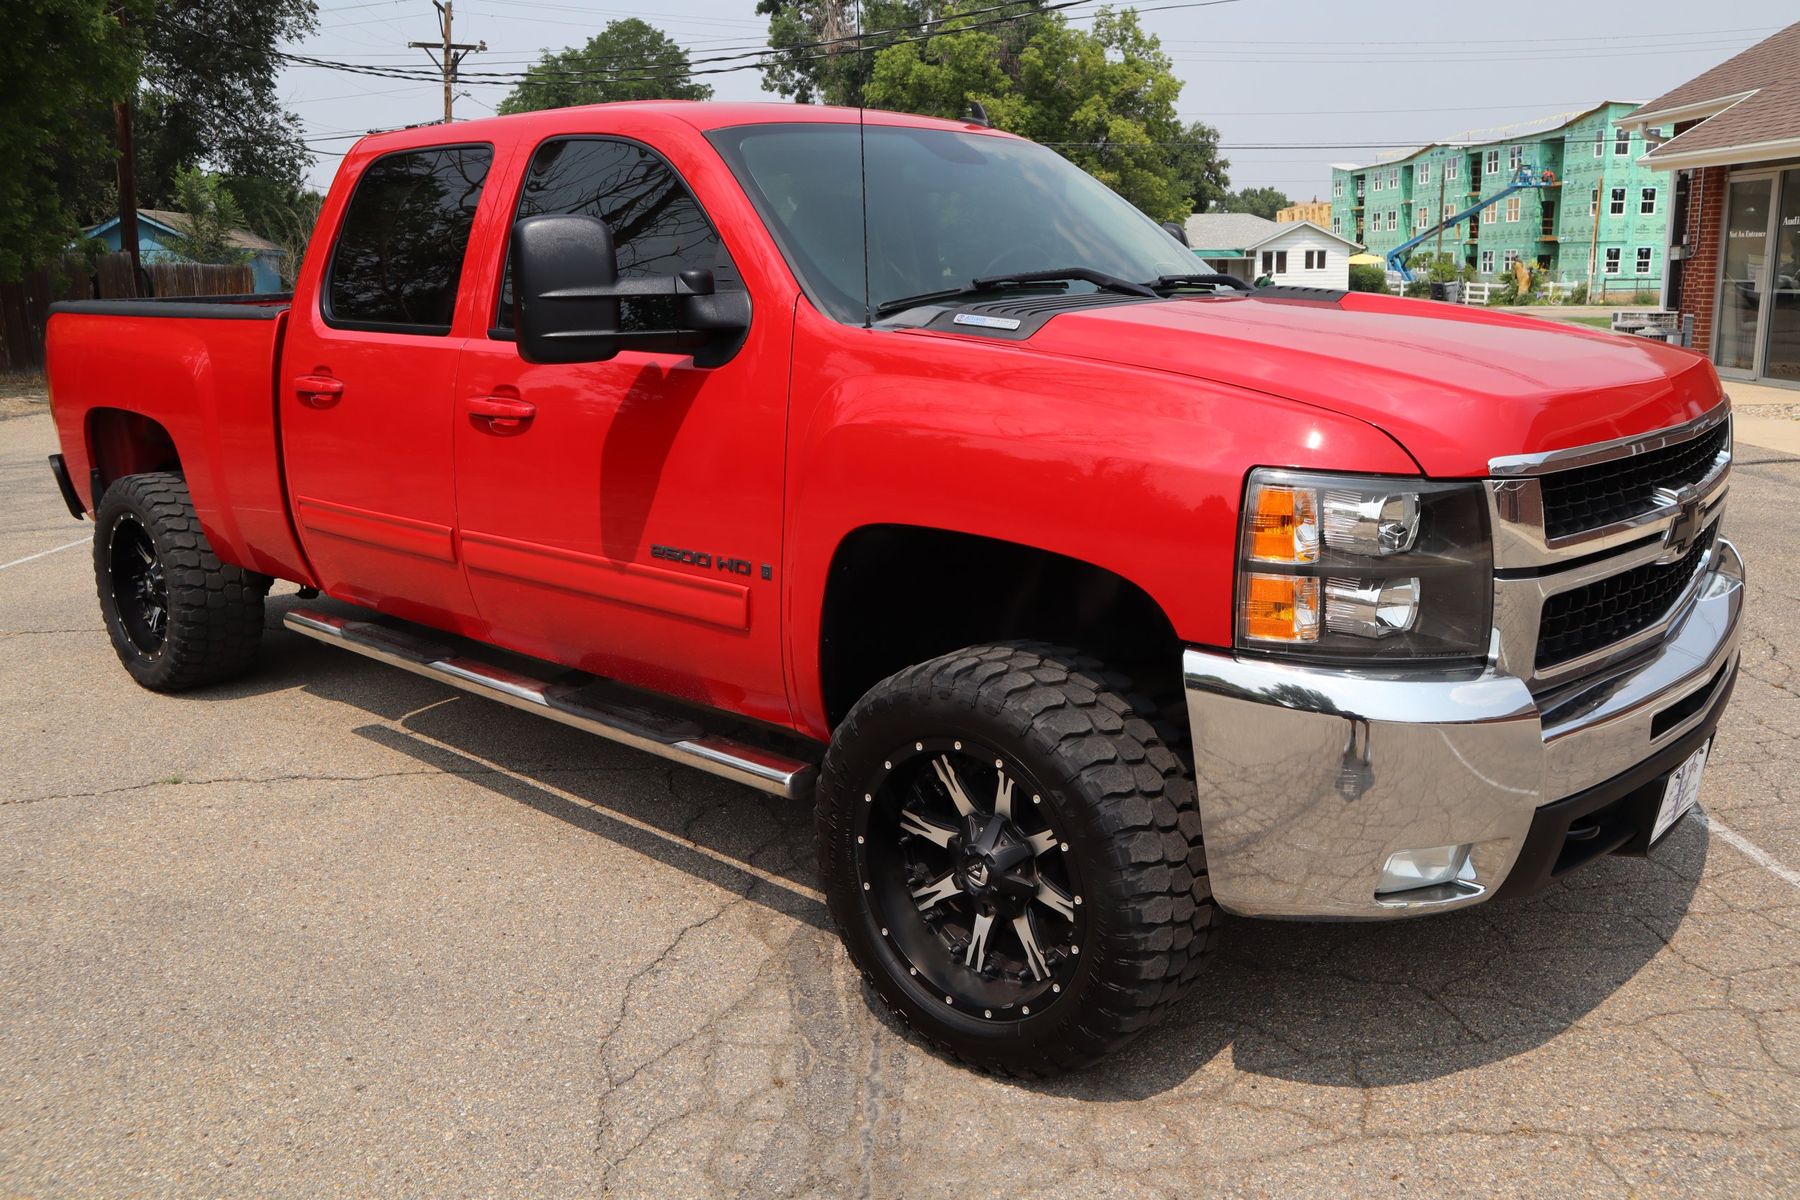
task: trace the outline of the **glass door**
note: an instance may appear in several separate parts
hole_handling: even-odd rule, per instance
[[[1773,269],[1766,321],[1768,331],[1762,375],[1773,381],[1800,383],[1800,168],[1786,170],[1781,178],[1781,197],[1776,216],[1771,254]]]
[[[1774,176],[1731,179],[1728,184],[1723,255],[1717,308],[1714,361],[1720,372],[1746,378],[1756,373],[1769,261],[1769,232]]]

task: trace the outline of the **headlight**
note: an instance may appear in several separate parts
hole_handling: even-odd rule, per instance
[[[1484,491],[1479,483],[1364,477],[1259,469],[1249,474],[1240,540],[1236,641],[1239,648],[1339,658],[1470,658],[1486,654],[1491,624],[1492,560]]]

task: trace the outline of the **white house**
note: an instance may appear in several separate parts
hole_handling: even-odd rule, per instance
[[[1274,222],[1251,214],[1231,213],[1208,213],[1189,216],[1185,226],[1191,250],[1222,271],[1250,282],[1266,274],[1278,285],[1319,287],[1343,290],[1348,288],[1348,258],[1362,247],[1310,221]]]

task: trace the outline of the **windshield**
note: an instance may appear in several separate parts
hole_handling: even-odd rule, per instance
[[[1139,210],[1091,176],[1042,146],[1010,138],[945,130],[868,125],[860,162],[856,124],[775,124],[725,129],[710,135],[769,225],[808,294],[838,320],[861,323],[865,315],[862,177],[867,179],[867,300],[871,310],[894,300],[965,286],[976,278],[1081,266],[1134,282],[1208,269],[1199,259]],[[1092,283],[1071,282],[1071,290],[1092,291]]]

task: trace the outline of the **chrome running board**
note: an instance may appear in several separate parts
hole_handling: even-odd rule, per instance
[[[298,607],[283,616],[286,629],[608,739],[781,797],[800,798],[810,790],[816,773],[816,764],[705,731],[695,718],[669,708],[654,707],[654,698],[590,676],[579,676],[580,682],[560,682],[536,678],[472,658],[410,629]]]

